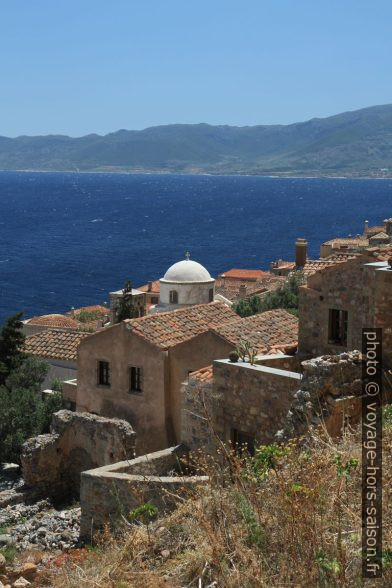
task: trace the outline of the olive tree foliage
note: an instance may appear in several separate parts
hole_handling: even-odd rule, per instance
[[[0,462],[9,461],[20,462],[21,446],[29,437],[48,432],[52,413],[62,408],[62,399],[60,394],[55,394],[47,398],[42,398],[41,386],[49,370],[48,364],[26,355],[23,350],[25,339],[22,330],[21,315],[15,315],[14,317],[10,317],[0,331],[0,364],[1,368],[0,391]]]
[[[242,317],[250,316],[259,313],[278,308],[282,308],[295,315],[298,315],[299,288],[304,282],[304,277],[302,271],[296,271],[290,274],[286,282],[274,291],[269,292],[262,298],[256,295],[250,297],[239,301],[233,305],[233,310]]]
[[[116,313],[116,319],[118,323],[124,320],[138,317],[139,315],[137,306],[134,303],[132,291],[132,283],[128,280],[125,284],[122,293],[122,295],[119,301]]]

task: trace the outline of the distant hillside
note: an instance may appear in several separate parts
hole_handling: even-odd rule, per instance
[[[187,125],[179,124],[153,127],[140,131],[129,131],[123,130],[103,136],[93,134],[78,138],[56,135],[33,137],[21,136],[15,139],[0,137],[0,170],[110,171],[200,173],[223,174],[232,173],[294,175],[392,176],[392,104],[367,108],[322,119],[313,119],[306,122],[293,124],[245,127],[213,126],[207,124]]]

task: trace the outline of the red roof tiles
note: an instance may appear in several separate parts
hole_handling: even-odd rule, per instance
[[[159,294],[160,292],[160,280],[155,280],[137,288],[137,290],[141,291],[142,292],[149,292],[155,294]]]
[[[219,278],[229,278],[237,280],[246,280],[255,281],[269,275],[269,273],[261,270],[241,269],[234,268],[218,275]]]
[[[202,382],[211,381],[213,377],[213,366],[209,365],[189,374],[189,378],[194,378]]]
[[[274,349],[296,348],[298,338],[298,318],[283,309],[275,309],[269,311],[224,324],[212,330],[215,332],[235,347],[243,340],[247,341],[256,349],[258,353],[266,353]]]
[[[49,314],[47,315],[37,316],[27,320],[26,323],[29,325],[39,326],[43,326],[55,328],[72,328],[70,329],[78,328],[80,323],[71,317],[60,314]]]
[[[87,337],[89,333],[79,331],[75,331],[55,329],[49,329],[27,337],[25,343],[24,351],[29,354],[42,358],[49,359],[55,359],[67,361],[76,361],[77,357],[77,349],[82,340]]]
[[[208,304],[197,305],[169,312],[158,313],[124,321],[131,325],[133,332],[139,335],[153,344],[163,349],[167,349],[191,339],[200,334],[229,321],[241,320],[240,317],[224,304],[219,302],[215,302]]]

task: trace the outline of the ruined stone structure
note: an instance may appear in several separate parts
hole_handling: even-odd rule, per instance
[[[302,435],[311,427],[323,425],[331,436],[339,436],[345,426],[357,423],[361,417],[361,397],[362,391],[361,376],[362,364],[360,351],[352,351],[338,355],[327,355],[308,360],[302,362],[303,377],[300,388],[295,393],[284,427],[277,435],[278,441]]]
[[[372,328],[379,327],[383,328],[383,360],[385,368],[392,367],[392,269],[387,261],[376,261],[372,252],[366,252],[362,255],[322,270],[309,277],[306,284],[300,288],[299,305],[299,352],[304,355],[315,356],[340,353],[346,350],[362,349],[362,328],[368,327]]]
[[[204,483],[209,479],[204,476],[188,475],[180,461],[186,455],[184,447],[176,446],[127,461],[122,461],[113,465],[83,472],[81,476],[81,523],[80,530],[81,538],[92,542],[94,533],[108,523],[114,528],[128,519],[131,510],[146,503],[150,503],[156,506],[160,515],[176,505],[178,496],[187,492],[187,488],[191,488],[196,484]]]
[[[53,414],[50,434],[42,435],[29,439],[24,445],[21,458],[23,477],[27,486],[32,488],[37,495],[59,499],[65,498],[79,494],[80,481],[80,473],[85,470],[116,462],[128,458],[132,459],[135,451],[135,433],[129,423],[116,419],[108,419],[86,413],[77,413],[63,410]]]

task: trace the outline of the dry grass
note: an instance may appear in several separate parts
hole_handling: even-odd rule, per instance
[[[324,434],[319,434],[306,443],[292,442],[281,451],[264,449],[257,460],[240,459],[222,449],[224,466],[207,456],[198,456],[199,467],[210,474],[210,482],[178,505],[176,511],[155,521],[149,533],[145,527],[132,525],[120,538],[105,532],[97,548],[89,552],[84,561],[63,566],[51,576],[49,584],[58,587],[124,588],[129,587],[245,587],[307,587],[362,586],[360,550],[361,546],[360,430],[347,433],[339,442],[334,442]],[[383,580],[374,583],[367,581],[366,586],[392,586],[392,558],[388,557],[387,548],[392,548],[392,517],[390,508],[391,480],[392,427],[384,430],[384,484],[383,542],[386,561]],[[343,473],[335,460],[339,455]]]

